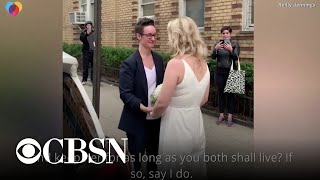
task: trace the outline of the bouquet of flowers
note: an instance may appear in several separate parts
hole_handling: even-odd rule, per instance
[[[152,105],[153,103],[154,105],[160,93],[162,86],[162,84],[159,84],[155,89],[153,93],[152,93],[150,97]]]

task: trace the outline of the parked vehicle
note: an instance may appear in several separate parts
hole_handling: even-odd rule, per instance
[[[107,138],[102,128],[98,117],[90,99],[83,86],[77,74],[78,64],[77,59],[68,54],[63,51],[63,128],[64,138],[68,137],[73,138],[79,138],[88,142],[94,138]],[[103,163],[98,165],[90,163],[82,163],[78,165],[64,165],[64,171],[66,176],[72,175],[73,177],[79,175],[79,177],[87,176],[91,179],[115,179],[119,180],[126,179],[130,179],[130,173],[132,168],[132,164],[128,162],[124,163],[121,161],[115,161],[111,164]],[[109,153],[108,145],[103,148],[100,143],[95,145]],[[119,156],[112,147],[110,154],[117,158]],[[124,149],[122,145],[120,149]],[[66,153],[66,148],[63,149]]]

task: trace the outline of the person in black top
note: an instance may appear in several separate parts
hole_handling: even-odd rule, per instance
[[[217,64],[215,76],[215,81],[218,91],[218,103],[220,115],[217,124],[221,124],[224,119],[225,103],[225,99],[227,96],[227,109],[228,115],[227,124],[229,127],[232,126],[232,116],[234,109],[234,94],[230,93],[224,93],[224,90],[229,73],[232,61],[234,66],[236,66],[236,62],[239,56],[240,52],[240,48],[237,42],[231,40],[231,36],[232,30],[230,26],[226,26],[221,28],[221,33],[222,39],[214,45],[214,49],[212,55],[212,59],[217,59]]]
[[[82,47],[83,61],[83,73],[82,84],[85,85],[87,81],[88,77],[88,73],[89,65],[90,63],[91,69],[90,76],[91,82],[93,79],[93,54],[95,45],[94,38],[94,34],[93,25],[91,21],[87,21],[85,24],[85,29],[80,35],[80,39],[82,42],[83,43]]]

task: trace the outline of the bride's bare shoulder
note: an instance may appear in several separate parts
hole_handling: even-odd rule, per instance
[[[176,68],[183,67],[183,63],[181,58],[175,58],[177,57],[173,58],[168,61],[167,68]]]

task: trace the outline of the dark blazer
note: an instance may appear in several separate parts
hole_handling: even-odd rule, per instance
[[[134,53],[123,62],[120,69],[119,80],[119,85],[120,97],[124,104],[118,128],[128,133],[135,134],[144,133],[145,129],[145,122],[150,120],[146,120],[146,114],[140,110],[140,103],[145,104],[143,105],[148,106],[148,88],[147,81],[143,64],[141,56],[138,50]],[[163,82],[164,70],[164,65],[162,57],[156,53],[152,51],[152,54],[155,66],[157,79],[157,86]]]

